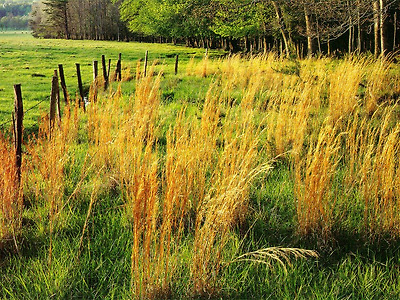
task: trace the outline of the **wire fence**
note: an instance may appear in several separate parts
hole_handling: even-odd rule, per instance
[[[64,73],[62,63],[59,67],[59,76],[57,75],[57,71],[55,71],[55,77],[57,77],[57,89],[56,94],[60,91],[58,83],[58,78],[61,82],[61,87],[64,94],[64,98],[69,99],[68,94],[65,82]],[[102,55],[102,63],[104,78],[104,86],[106,90],[109,79],[111,64],[111,59],[109,59],[108,70],[105,61],[105,57],[106,56]],[[87,103],[87,99],[84,95],[82,84],[80,77],[80,65],[76,63],[77,71],[79,93],[81,97],[81,100],[84,104],[84,108]],[[120,52],[118,59],[114,76],[118,81],[122,81],[121,54]],[[50,100],[48,96],[31,107],[24,111],[24,116],[31,111],[38,107],[41,103],[48,101],[51,105],[53,94],[50,98]],[[93,68],[94,82],[98,75],[98,68],[97,70],[98,61],[93,61]],[[10,120],[3,122],[0,126],[0,130],[5,130],[3,129],[14,121],[11,117]],[[175,75],[177,75],[178,71],[179,56],[176,54],[175,67]],[[149,53],[150,52],[146,51],[145,58],[146,62],[144,68],[144,74],[146,74],[147,66],[147,62]],[[53,85],[52,87],[52,95],[53,93]],[[11,116],[14,113],[10,113]]]
[[[24,111],[24,115],[25,115],[32,110],[36,108],[42,103],[46,101],[50,101],[48,99],[44,99],[40,101],[39,102],[28,109]],[[14,121],[11,119],[1,124],[0,125],[0,129],[2,129],[2,130],[8,125]],[[10,115],[12,114],[11,112]]]

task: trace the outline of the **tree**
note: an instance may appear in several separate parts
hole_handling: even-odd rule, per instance
[[[48,21],[53,27],[56,31],[57,38],[62,36],[63,34],[66,39],[70,39],[69,23],[68,22],[67,7],[69,0],[48,0],[44,1],[45,7],[45,11],[48,15]]]
[[[34,3],[34,11],[31,16],[31,27],[35,36],[44,36],[48,37],[59,38],[115,40],[128,39],[129,33],[125,24],[121,19],[119,11],[120,1],[104,0],[46,0]]]

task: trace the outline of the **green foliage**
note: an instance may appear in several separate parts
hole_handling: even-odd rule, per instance
[[[224,0],[220,0],[219,4],[223,8],[216,13],[213,26],[211,27],[214,32],[224,37],[228,37],[239,38],[246,36],[256,35],[259,28],[261,19],[257,18],[255,13],[256,7],[251,5],[250,1]]]
[[[19,30],[28,29],[29,12],[31,12],[31,8],[32,4],[28,1],[0,1],[0,30]]]
[[[122,19],[128,22],[131,32],[152,36],[160,36],[174,38],[181,38],[193,36],[210,36],[212,34],[207,25],[209,19],[205,13],[211,0],[204,1],[194,0],[187,1],[179,0],[153,0],[149,1],[133,0],[122,1],[120,8]]]
[[[33,5],[30,25],[35,37],[44,37],[72,39],[115,40],[127,39],[129,35],[125,24],[121,21],[118,8],[119,2],[110,0],[97,0],[93,1],[89,0],[41,0]]]

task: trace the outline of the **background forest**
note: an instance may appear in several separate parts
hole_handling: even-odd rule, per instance
[[[148,1],[136,0],[44,0],[33,3],[30,23],[34,36],[73,39],[118,40],[134,40],[139,41],[185,43],[188,47],[221,48],[232,51],[259,52],[273,50],[290,55],[302,56],[318,53],[369,51],[377,54],[395,50],[399,47],[398,28],[398,16],[400,1],[388,0],[324,0],[197,0],[152,0]]]
[[[32,4],[32,0],[0,0],[0,30],[24,30],[28,29],[29,15],[31,11]]]

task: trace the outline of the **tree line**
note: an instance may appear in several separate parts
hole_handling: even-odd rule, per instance
[[[221,48],[232,51],[258,52],[274,50],[284,54],[301,56],[335,52],[340,53],[357,51],[362,52],[369,51],[377,55],[395,50],[399,47],[398,26],[398,15],[400,7],[400,0],[43,0],[33,4],[31,27],[35,36],[56,37],[56,38],[129,40],[185,43],[188,47]]]
[[[30,24],[34,37],[77,39],[108,40],[127,40],[131,34],[125,24],[121,19],[119,11],[119,4],[117,1],[103,0],[53,0],[45,1],[44,0],[33,3]]]
[[[31,11],[31,3],[28,1],[24,1],[0,1],[0,29],[3,30],[10,30],[8,29],[19,30],[28,29],[29,15]]]

